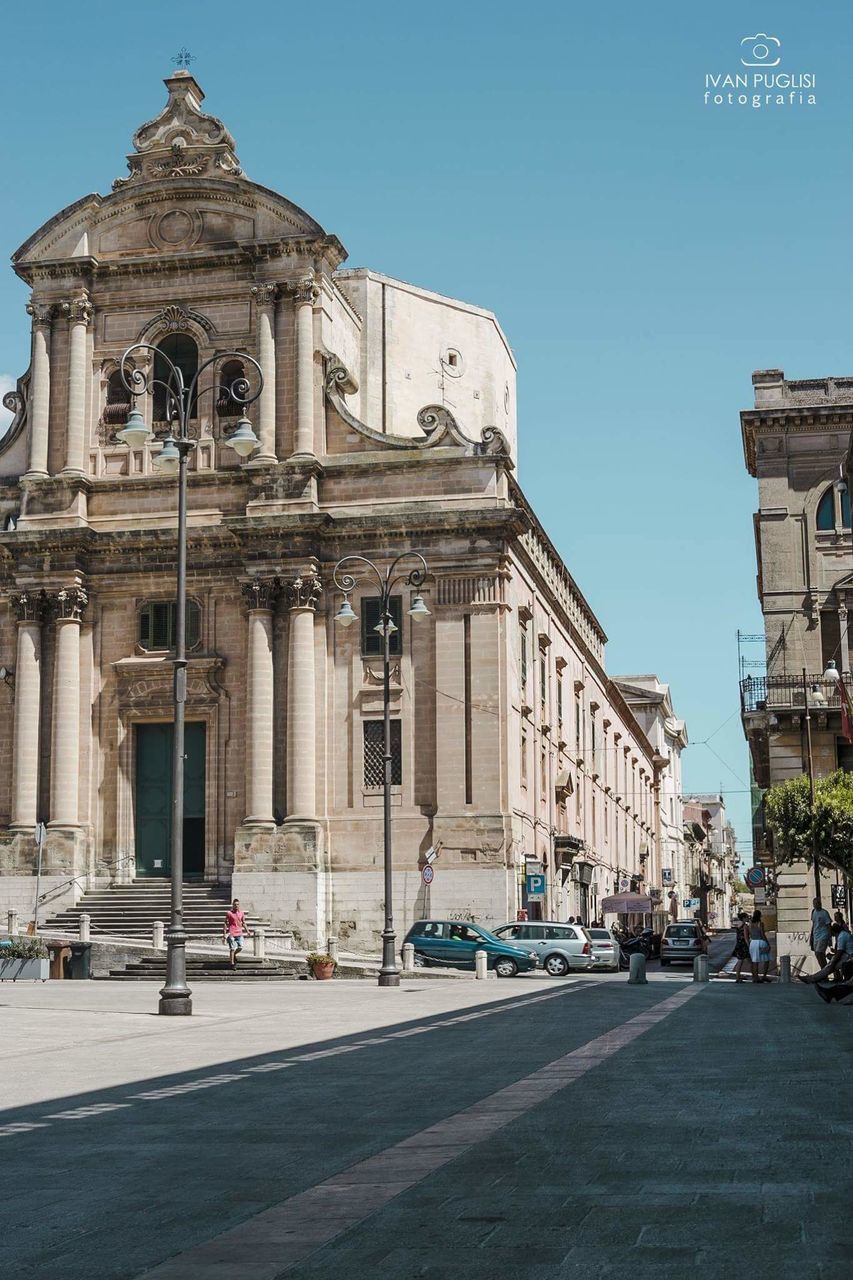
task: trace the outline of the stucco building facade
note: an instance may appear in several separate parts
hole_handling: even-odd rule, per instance
[[[373,591],[366,579],[351,596],[361,624],[344,632],[332,623],[341,600],[331,577],[337,560],[355,552],[385,565],[403,550],[421,551],[430,571],[421,592],[431,616],[415,628],[407,615],[413,592],[401,586],[391,680],[396,923],[399,932],[425,914],[500,922],[525,906],[525,871],[539,864],[548,872],[543,912],[581,910],[572,886],[583,888],[585,913],[623,880],[648,888],[660,883],[659,788],[667,764],[605,668],[603,631],[516,482],[516,369],[506,337],[491,313],[369,271],[344,269],[344,246],[298,206],[244,176],[226,126],[202,110],[202,91],[188,71],[168,78],[168,105],[136,133],[127,173],[107,196],[87,195],[48,220],[13,256],[14,270],[31,289],[32,360],[9,400],[15,419],[0,445],[1,659],[11,671],[0,732],[0,886],[7,903],[31,914],[37,822],[47,823],[41,878],[57,906],[93,887],[168,875],[176,483],[153,465],[170,430],[162,393],[137,400],[153,437],[139,449],[117,438],[131,406],[119,362],[132,344],[136,368],[156,375],[161,351],[189,373],[211,359],[210,390],[193,408],[189,491],[187,769],[184,840],[186,874],[230,886],[246,907],[312,944],[333,934],[352,946],[375,948],[382,919],[381,658],[372,625]],[[260,446],[245,462],[227,445],[239,415],[227,387],[253,369],[225,352],[258,359],[265,381],[250,415]],[[427,889],[420,872],[434,852],[435,880]]]
[[[842,739],[839,697],[835,681],[823,678],[829,662],[845,673],[850,671],[849,611],[853,601],[853,545],[851,541],[849,496],[837,484],[853,426],[853,378],[787,380],[780,369],[753,373],[754,406],[740,414],[746,468],[758,480],[758,509],[754,517],[757,590],[765,622],[766,676],[749,676],[741,681],[742,718],[756,784],[762,790],[807,771],[806,703],[808,699],[815,775],[851,767],[853,748]],[[779,953],[807,958],[811,903],[815,889],[813,873],[804,863],[774,865],[775,905]],[[755,859],[773,865],[773,849],[758,805],[753,835]],[[822,884],[823,905],[829,905],[835,873],[823,873]]]

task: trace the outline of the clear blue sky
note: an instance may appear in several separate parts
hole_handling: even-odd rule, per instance
[[[669,682],[694,744],[685,757],[687,788],[724,791],[741,836],[748,841],[748,763],[737,712],[736,630],[759,631],[751,521],[756,491],[743,466],[737,410],[750,404],[752,369],[778,366],[794,377],[851,374],[852,9],[845,3],[635,3],[466,0],[452,6],[326,0],[318,7],[258,0],[245,8],[224,2],[75,6],[44,0],[5,12],[6,56],[1,84],[6,196],[0,209],[0,242],[10,254],[45,218],[89,190],[105,193],[124,167],[132,130],[161,109],[171,56],[186,43],[210,108],[232,129],[246,173],[291,198],[343,239],[353,265],[365,265],[495,310],[519,362],[520,480],[609,635],[610,672],[656,672]],[[762,30],[782,40],[782,70],[817,73],[817,107],[707,108],[702,101],[705,73],[740,70],[740,39]],[[9,270],[0,280],[0,371],[17,375],[28,363],[26,291]]]

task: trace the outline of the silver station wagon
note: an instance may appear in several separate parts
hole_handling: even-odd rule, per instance
[[[510,922],[493,930],[495,935],[505,941],[522,946],[529,951],[537,953],[539,966],[552,976],[564,976],[571,971],[587,971],[593,968],[594,962],[590,937],[584,926],[548,921]]]

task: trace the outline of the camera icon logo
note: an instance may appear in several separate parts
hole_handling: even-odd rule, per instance
[[[748,67],[773,67],[778,66],[781,60],[780,50],[781,42],[777,37],[759,32],[752,36],[744,37],[741,42],[741,64]]]

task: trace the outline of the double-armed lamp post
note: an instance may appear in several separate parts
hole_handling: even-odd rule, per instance
[[[124,352],[120,366],[122,381],[134,400],[125,427],[115,434],[132,449],[142,448],[152,437],[136,404],[136,396],[153,393],[157,386],[164,392],[169,434],[152,463],[159,472],[178,476],[177,596],[175,615],[174,697],[174,728],[171,785],[171,916],[167,936],[167,971],[165,987],[160,991],[159,1014],[189,1016],[192,1012],[191,992],[186,981],[186,934],[183,921],[183,857],[186,667],[187,463],[195,444],[188,431],[198,399],[208,391],[225,392],[242,413],[234,429],[223,441],[246,459],[260,444],[245,413],[246,407],[258,398],[264,384],[261,368],[253,358],[240,352],[222,352],[207,360],[197,370],[187,386],[182,370],[160,350],[146,343],[135,343]],[[253,392],[249,381],[242,373],[226,386],[214,384],[200,390],[201,375],[230,360],[255,368],[259,385]],[[149,369],[140,369],[132,359],[137,352],[149,359]],[[164,362],[165,378],[157,378],[154,360]]]
[[[350,555],[339,561],[333,572],[334,583],[345,596],[334,622],[346,628],[358,619],[349,599],[359,580],[345,566],[365,565],[369,577],[374,579],[378,587],[379,617],[375,630],[382,638],[383,673],[383,780],[384,820],[384,927],[382,935],[382,962],[378,979],[379,986],[398,987],[401,980],[397,965],[393,913],[393,878],[391,810],[392,764],[390,702],[390,672],[391,638],[398,629],[392,615],[392,593],[396,585],[404,584],[415,588],[415,594],[408,612],[414,623],[431,616],[419,590],[428,572],[426,561],[420,552],[408,551],[398,556],[384,573],[370,560],[360,555]],[[413,569],[398,571],[401,564],[410,558],[418,562]]]

